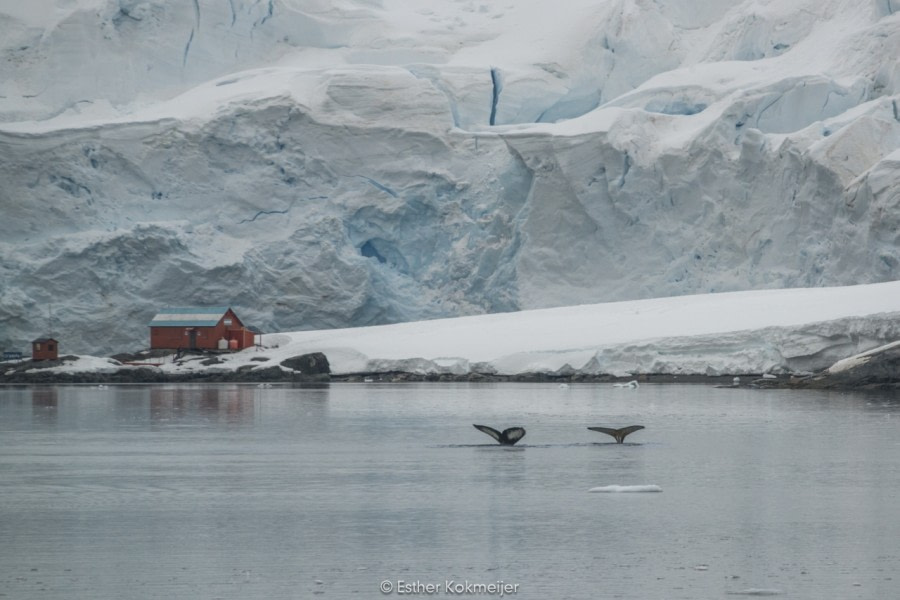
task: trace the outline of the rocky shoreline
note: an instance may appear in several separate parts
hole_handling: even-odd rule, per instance
[[[620,383],[630,381],[641,383],[700,384],[736,389],[821,389],[844,390],[900,390],[900,341],[853,357],[849,357],[820,373],[800,376],[792,375],[771,376],[754,373],[740,373],[725,375],[681,374],[640,374],[627,377],[608,375],[525,373],[509,375],[475,372],[462,374],[448,373],[418,373],[395,371],[342,374],[331,373],[327,358],[323,353],[305,354],[282,361],[279,365],[261,368],[247,365],[234,370],[210,369],[188,373],[169,373],[152,366],[143,366],[91,371],[65,372],[50,370],[78,357],[63,357],[55,361],[0,363],[0,385],[124,384],[201,383],[285,383],[310,384],[336,382],[392,383],[411,382],[500,382],[567,383]],[[210,367],[216,366],[216,358],[207,358]]]
[[[839,361],[826,370],[793,382],[790,387],[801,389],[832,389],[836,390],[853,389],[869,389],[900,390],[900,341],[898,341]]]
[[[762,381],[759,374],[745,374],[733,376],[646,374],[625,378],[608,375],[579,375],[575,376],[534,373],[502,375],[484,373],[450,374],[396,372],[310,375],[287,372],[273,367],[267,369],[252,371],[214,372],[183,374],[169,374],[148,368],[121,370],[108,373],[85,372],[77,373],[40,372],[0,377],[0,385],[137,384],[192,383],[373,383],[451,382],[490,383],[520,382],[525,383],[624,383],[635,380],[640,384],[695,384],[716,385],[722,387],[741,387],[732,385],[735,376],[744,381]],[[780,381],[786,387],[788,382]]]
[[[172,383],[314,383],[337,382],[362,383],[441,382],[473,382],[480,383],[503,382],[564,383],[620,383],[634,380],[640,383],[685,383],[719,385],[730,385],[735,376],[680,375],[664,374],[644,374],[626,378],[609,375],[564,375],[541,373],[529,373],[510,375],[473,372],[464,374],[442,373],[414,373],[402,371],[372,372],[345,374],[333,374],[329,372],[312,372],[296,369],[288,371],[278,366],[252,369],[239,369],[231,371],[208,371],[180,374],[168,373],[153,367],[119,369],[106,372],[93,371],[68,373],[35,368],[22,363],[14,373],[0,373],[0,384],[39,385],[65,384],[137,384]],[[760,374],[741,374],[741,379],[749,381],[761,378]]]
[[[790,376],[766,378],[759,374],[745,374],[713,376],[703,375],[643,374],[625,378],[608,375],[562,375],[535,373],[504,375],[481,373],[449,374],[394,372],[341,374],[308,374],[285,371],[276,367],[250,371],[206,372],[183,374],[171,374],[148,368],[120,370],[107,373],[93,372],[65,373],[41,371],[4,376],[0,376],[0,385],[46,385],[113,384],[228,383],[273,383],[292,384],[359,383],[452,382],[487,383],[519,382],[524,383],[624,383],[635,380],[640,384],[693,384],[735,389],[775,389],[900,390],[900,377],[877,379],[865,379],[842,377],[829,378],[818,375],[802,377]]]

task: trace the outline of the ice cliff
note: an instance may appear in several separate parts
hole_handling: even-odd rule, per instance
[[[51,326],[67,352],[101,352],[145,347],[148,320],[162,305],[231,304],[246,321],[266,331],[332,328],[630,299],[750,289],[859,284],[900,278],[900,0],[595,0],[503,2],[402,2],[398,0],[194,0],[188,3],[129,0],[35,0],[0,6],[0,346],[19,348]]]

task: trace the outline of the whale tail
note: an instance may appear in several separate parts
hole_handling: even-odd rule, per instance
[[[641,425],[634,425],[618,429],[602,427],[588,427],[589,430],[600,432],[612,436],[619,444],[623,443],[625,437],[634,432],[645,428]]]
[[[488,426],[473,424],[475,428],[485,433],[493,438],[499,443],[505,445],[513,445],[524,437],[526,433],[525,429],[521,427],[514,427],[505,429],[501,432]]]

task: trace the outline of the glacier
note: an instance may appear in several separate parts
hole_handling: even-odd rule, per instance
[[[103,353],[146,347],[148,319],[163,305],[231,304],[243,320],[267,332],[334,329],[607,302],[747,290],[843,286],[900,280],[900,0],[605,0],[571,0],[563,10],[548,0],[508,3],[377,0],[195,0],[186,3],[127,0],[37,0],[0,6],[0,295],[0,347],[19,348],[52,329],[66,352]]]

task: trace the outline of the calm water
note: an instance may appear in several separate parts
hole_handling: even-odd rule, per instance
[[[900,400],[889,395],[716,389],[702,386],[645,385],[634,391],[604,385],[338,384],[314,389],[240,386],[72,387],[0,388],[0,597],[20,599],[227,599],[435,597],[499,597],[499,593],[474,595],[446,584],[507,584],[505,598],[698,599],[762,595],[809,599],[900,598]],[[527,437],[514,448],[500,447],[470,424],[527,427]],[[622,445],[586,426],[645,424]],[[614,485],[660,485],[662,493],[588,493],[591,487]],[[387,596],[379,591],[383,580],[395,587]]]

